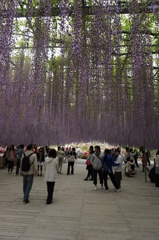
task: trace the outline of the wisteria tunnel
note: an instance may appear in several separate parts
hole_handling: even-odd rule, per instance
[[[61,144],[75,142],[97,141],[123,145],[132,145],[137,146],[144,145],[148,148],[158,148],[159,140],[159,0],[131,0],[125,1],[111,0],[0,0],[0,141],[1,145],[28,143],[32,141],[38,145],[51,144]]]

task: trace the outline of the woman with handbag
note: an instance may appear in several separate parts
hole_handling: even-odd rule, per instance
[[[93,153],[94,153],[93,146],[90,146],[88,158],[87,157],[86,164],[87,165],[86,168],[87,172],[88,170],[87,177],[83,180],[87,181],[89,177],[92,177],[88,180],[93,180],[93,178],[92,165],[90,160]]]

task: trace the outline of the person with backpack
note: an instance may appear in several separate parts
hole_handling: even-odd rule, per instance
[[[93,153],[90,160],[93,167],[93,183],[95,187],[94,186],[94,191],[98,190],[97,185],[97,173],[99,176],[100,180],[101,188],[104,189],[103,184],[102,168],[102,159],[103,155],[100,149],[100,146],[95,146],[95,153]]]
[[[112,183],[114,186],[116,190],[116,192],[119,192],[119,188],[116,181],[113,173],[112,166],[117,166],[120,164],[115,162],[114,161],[114,160],[112,156],[111,155],[111,150],[107,149],[105,149],[104,155],[102,159],[102,166],[103,178],[106,192],[108,192],[108,189],[109,191],[107,180],[109,175],[110,180],[111,178]]]
[[[34,175],[37,176],[37,156],[34,152],[34,149],[33,144],[31,144],[27,146],[27,150],[22,156],[21,160],[20,171],[21,175],[23,175],[23,187],[24,199],[24,203],[29,203],[29,196],[33,183]]]

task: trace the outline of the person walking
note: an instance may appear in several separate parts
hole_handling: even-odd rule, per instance
[[[34,152],[34,149],[33,144],[31,144],[27,146],[27,151],[22,155],[20,167],[20,173],[23,177],[23,187],[24,199],[24,203],[29,203],[29,196],[33,183],[34,175],[34,173],[36,177],[37,175],[37,156]],[[24,159],[24,157],[29,157],[30,169],[27,171],[22,170],[23,163]]]
[[[102,160],[103,154],[101,153],[100,146],[95,146],[95,153],[92,154],[91,159],[91,163],[93,167],[93,183],[95,187],[94,188],[95,191],[98,190],[97,183],[97,173],[99,176],[100,180],[101,188],[104,189],[103,184],[102,168]]]
[[[55,149],[50,149],[49,154],[48,152],[48,157],[45,158],[44,167],[45,174],[44,175],[44,180],[47,184],[47,197],[46,204],[51,204],[53,199],[53,195],[54,191],[55,183],[57,180],[58,163],[58,158],[56,156],[57,154]]]

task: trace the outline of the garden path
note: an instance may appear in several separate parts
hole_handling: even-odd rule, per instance
[[[23,202],[22,185],[22,177],[18,176],[14,176],[11,174],[7,174],[7,169],[0,170],[0,240],[73,240],[152,240],[159,240],[159,189],[149,182],[145,183],[144,179],[144,175],[141,171],[141,166],[137,171],[137,176],[130,178],[123,176],[122,187],[122,192],[118,193],[113,192],[113,185],[109,182],[110,191],[107,193],[103,190],[94,191],[92,181],[83,181],[86,175],[85,164],[75,164],[75,175],[66,176],[67,163],[63,165],[63,174],[58,176],[58,182],[56,183],[53,204],[49,205],[45,205],[46,197],[46,185],[42,177],[35,177],[33,187],[30,196],[30,203],[25,205]]]

